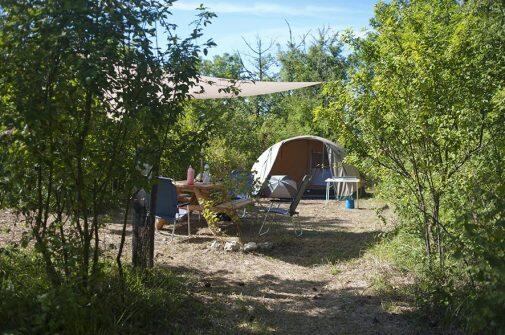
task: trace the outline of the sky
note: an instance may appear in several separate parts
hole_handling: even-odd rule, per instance
[[[190,23],[195,20],[196,9],[201,3],[218,15],[214,18],[212,24],[205,29],[204,39],[212,38],[217,46],[209,50],[209,57],[226,52],[231,53],[237,51],[245,55],[249,52],[243,38],[253,44],[257,35],[267,42],[271,41],[284,45],[290,36],[286,20],[290,24],[294,37],[300,37],[309,31],[316,34],[319,28],[328,27],[335,32],[350,28],[359,33],[368,27],[369,21],[373,14],[373,9],[376,1],[366,0],[272,0],[195,0],[178,0],[173,5],[173,14],[172,21],[177,24],[179,33],[185,37],[190,31]],[[277,51],[276,46],[272,51]]]

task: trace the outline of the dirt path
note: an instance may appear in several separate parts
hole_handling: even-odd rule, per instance
[[[322,200],[303,200],[299,206],[300,218],[304,228],[303,237],[295,237],[289,221],[276,219],[269,234],[260,238],[257,234],[260,222],[250,218],[243,221],[241,230],[244,241],[274,242],[272,250],[249,253],[210,250],[209,246],[215,239],[203,223],[194,218],[192,226],[192,237],[186,237],[187,231],[184,225],[176,230],[178,235],[171,243],[169,229],[156,233],[156,264],[170,269],[187,279],[189,292],[205,303],[214,326],[201,332],[213,334],[432,334],[436,332],[424,322],[416,321],[413,302],[400,295],[394,288],[386,293],[376,289],[376,279],[385,274],[392,278],[400,286],[409,283],[409,278],[393,270],[390,265],[366,252],[377,242],[379,234],[389,228],[380,224],[374,210],[381,205],[372,199],[360,201],[360,210],[345,210],[342,203],[331,203],[326,208]],[[116,253],[122,224],[110,223],[105,227],[101,242],[103,248]],[[0,234],[0,244],[17,240],[22,230],[15,228]],[[129,261],[131,241],[129,231],[124,252],[125,262]],[[4,213],[0,220],[13,222],[12,214]],[[232,228],[228,235],[237,236]],[[220,239],[224,242],[234,238],[230,237]]]
[[[302,238],[295,237],[289,222],[276,220],[269,234],[260,239],[256,233],[260,223],[247,219],[242,225],[242,232],[245,241],[271,241],[276,246],[268,251],[251,253],[216,251],[208,249],[213,238],[208,235],[196,235],[190,238],[180,236],[170,243],[167,230],[157,234],[157,263],[172,269],[194,282],[191,288],[193,293],[203,299],[219,313],[214,322],[217,329],[225,330],[232,334],[240,333],[247,334],[267,333],[290,334],[420,334],[433,333],[432,329],[422,329],[412,316],[414,310],[411,303],[400,296],[377,293],[372,284],[377,275],[391,270],[388,265],[366,254],[366,250],[376,243],[378,234],[385,228],[379,224],[375,211],[378,205],[372,200],[361,201],[361,209],[351,211],[343,209],[343,204],[332,203],[326,209],[322,200],[303,200],[299,207],[301,220],[305,230]],[[205,232],[204,225],[194,228],[193,235]],[[184,226],[177,233],[186,234]],[[408,279],[398,278],[400,283]]]

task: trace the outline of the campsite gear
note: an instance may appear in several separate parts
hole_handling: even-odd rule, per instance
[[[233,184],[233,189],[231,189],[229,193],[230,197],[235,199],[242,198],[249,198],[250,196],[249,194],[253,186],[253,176],[250,172],[246,172],[234,170],[230,175],[230,179]]]
[[[191,201],[188,207],[188,216],[194,211],[200,214],[203,210],[203,206],[201,206],[200,201],[209,199],[212,192],[219,191],[226,193],[226,191],[223,185],[219,183],[203,183],[197,182],[191,185],[190,185],[185,181],[175,181],[174,183],[178,193],[188,193],[192,194]],[[255,202],[251,199],[236,199],[215,205],[210,209],[216,214],[220,213],[235,212]]]
[[[359,184],[361,180],[359,178],[347,177],[341,177],[337,178],[329,178],[325,180],[326,184],[326,199],[325,203],[329,202],[330,194],[330,188],[332,184],[335,189],[342,184],[352,183],[356,185],[355,189],[358,191],[356,191],[357,201],[357,207],[359,207]],[[335,199],[338,200],[337,190],[336,192],[335,190]],[[353,207],[354,209],[354,204]]]
[[[176,221],[187,215],[188,217],[187,223],[188,227],[188,237],[190,234],[190,222],[188,206],[189,206],[189,202],[185,203],[178,203],[177,198],[177,190],[171,179],[163,177],[158,177],[159,183],[157,189],[157,203],[155,213],[157,221],[157,228],[161,229],[163,225],[164,221],[171,222],[173,223],[172,234],[172,241],[175,235],[175,229]]]
[[[296,194],[297,190],[297,185],[295,181],[290,179],[287,175],[275,175],[270,177],[268,184],[268,190],[269,190],[268,194],[270,198],[283,198],[285,199],[289,198],[293,198]]]
[[[345,205],[346,209],[354,209],[354,199],[352,198],[347,198],[346,201]]]
[[[195,171],[192,167],[191,164],[188,168],[187,173],[187,183],[188,185],[192,185],[194,184],[195,176]]]
[[[204,169],[202,176],[202,181],[203,183],[207,183],[211,182],[210,172],[209,169],[209,165],[207,164],[205,164]]]
[[[251,198],[250,192],[253,186],[253,177],[251,173],[234,170],[230,175],[230,179],[233,185],[231,190],[229,190],[228,194],[232,200],[249,199]],[[245,206],[240,217],[244,218],[247,214],[247,209]]]
[[[315,136],[298,136],[281,141],[273,145],[264,151],[253,166],[251,170],[257,183],[255,185],[255,193],[258,194],[266,189],[268,178],[273,175],[287,175],[299,184],[304,175],[311,175],[312,177],[307,193],[314,194],[318,192],[323,195],[326,179],[334,177],[352,177],[361,178],[357,169],[350,165],[342,163],[345,156],[345,150],[339,145],[326,139]],[[333,185],[338,197],[348,196],[357,191],[355,184],[348,183]]]
[[[291,202],[288,209],[279,208],[283,201],[271,201],[269,208],[266,211],[264,219],[258,233],[260,236],[264,235],[269,232],[270,228],[264,230],[267,220],[269,213],[285,216],[290,217],[291,221],[293,225],[296,236],[300,237],[303,233],[302,227],[300,222],[294,222],[294,216],[299,214],[296,210],[299,203],[303,195],[311,180],[311,176],[305,175],[303,178],[301,183],[295,196]],[[274,203],[278,203],[278,207],[273,207]]]

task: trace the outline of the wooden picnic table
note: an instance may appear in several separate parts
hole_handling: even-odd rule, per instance
[[[203,212],[203,207],[201,204],[201,200],[207,200],[211,199],[212,193],[217,191],[222,193],[224,197],[222,198],[226,199],[226,189],[222,183],[209,183],[195,182],[190,186],[185,179],[182,181],[175,181],[174,184],[176,187],[178,195],[189,194],[191,198],[186,200],[190,203],[188,207],[189,211]],[[231,210],[233,211],[253,203],[253,199],[238,199],[236,200],[228,201],[214,205],[214,210],[217,212],[221,211],[225,212]]]
[[[210,183],[194,182],[194,184],[189,185],[186,180],[181,181],[175,181],[174,184],[176,186],[177,192],[179,196],[186,194],[191,198],[184,200],[190,202],[189,209],[190,211],[194,211],[201,212],[203,209],[201,205],[199,200],[206,200],[210,198],[212,192],[220,190],[224,193],[224,188],[222,184],[216,183]]]

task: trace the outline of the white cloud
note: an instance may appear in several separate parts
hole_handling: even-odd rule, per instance
[[[335,6],[315,6],[311,5],[299,6],[282,5],[264,2],[256,2],[249,4],[239,4],[231,2],[219,1],[204,5],[211,10],[219,14],[220,13],[245,13],[255,15],[260,15],[273,14],[291,16],[297,16],[326,17],[330,15],[346,13],[360,13],[360,11],[350,8]],[[176,1],[173,5],[173,9],[184,10],[195,10],[202,2],[186,1]]]

